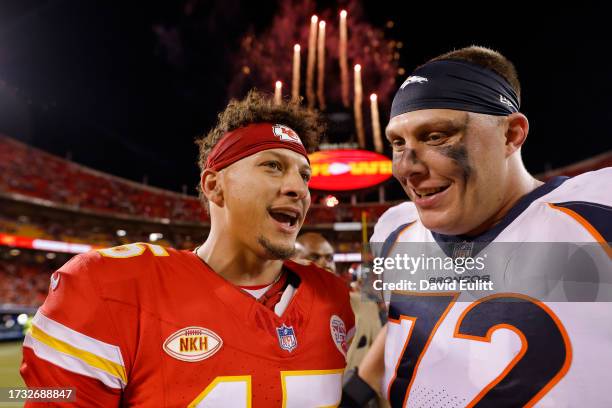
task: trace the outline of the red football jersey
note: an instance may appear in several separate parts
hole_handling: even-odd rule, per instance
[[[354,320],[345,283],[333,275],[313,265],[306,266],[287,261],[284,265],[302,280],[287,308],[281,317],[214,272],[192,252],[167,249],[151,244],[130,244],[77,256],[52,275],[49,295],[33,320],[32,328],[24,342],[24,355],[21,373],[28,387],[76,387],[77,406],[108,406],[289,407],[308,407],[338,405],[341,397],[341,382],[348,339],[353,331]]]

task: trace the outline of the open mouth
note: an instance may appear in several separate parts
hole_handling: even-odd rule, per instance
[[[449,183],[449,185],[441,187],[429,188],[412,189],[416,196],[420,198],[422,198],[429,197],[444,191],[451,185]]]
[[[268,210],[270,216],[278,222],[287,226],[292,227],[296,225],[299,219],[299,214],[295,212],[286,210]]]

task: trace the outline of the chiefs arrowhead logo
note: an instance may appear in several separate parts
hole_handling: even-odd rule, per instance
[[[302,144],[300,139],[296,132],[287,126],[281,124],[277,124],[273,126],[273,131],[274,135],[278,137],[282,141],[288,141],[297,143]]]

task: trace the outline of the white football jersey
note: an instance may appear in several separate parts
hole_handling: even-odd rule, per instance
[[[482,255],[497,245],[503,256],[490,256],[486,262],[494,265],[486,271],[498,287],[495,291],[477,290],[411,290],[393,291],[390,299],[388,329],[385,348],[385,371],[382,388],[393,407],[454,407],[477,406],[505,407],[526,406],[551,407],[612,407],[612,285],[612,167],[570,178],[556,177],[522,198],[497,225],[478,237],[447,236],[434,233],[423,226],[414,203],[406,202],[389,209],[378,221],[371,242],[375,256],[389,258],[415,248],[423,259],[436,251],[451,258]],[[455,272],[430,271],[420,277],[442,283]],[[396,276],[415,277],[405,271]]]

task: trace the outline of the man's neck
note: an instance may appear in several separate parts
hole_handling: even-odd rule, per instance
[[[525,170],[524,169],[520,177],[515,178],[516,181],[507,187],[508,192],[502,205],[497,212],[478,227],[462,235],[473,237],[480,235],[493,227],[500,222],[517,203],[522,198],[539,187],[544,184],[544,183],[536,179]]]
[[[239,286],[250,286],[271,284],[276,280],[282,269],[283,261],[263,259],[258,255],[247,249],[238,242],[233,242],[226,237],[219,239],[212,229],[208,238],[203,245],[197,248],[196,254],[219,275],[233,284]]]

